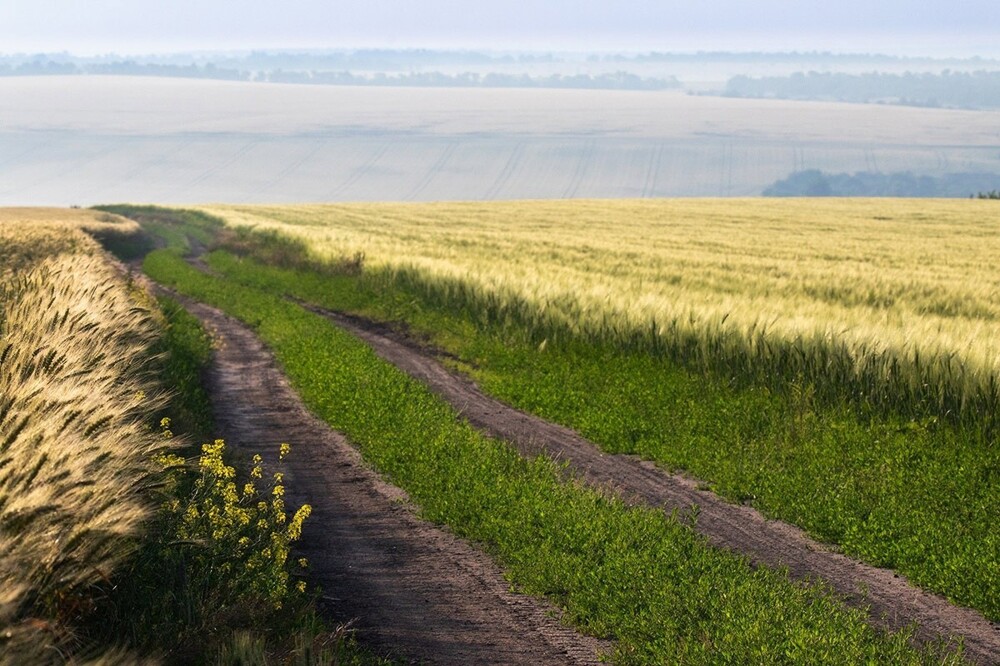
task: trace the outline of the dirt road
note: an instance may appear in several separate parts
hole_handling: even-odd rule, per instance
[[[990,622],[976,611],[956,606],[943,598],[918,589],[893,571],[869,566],[835,552],[809,538],[802,530],[781,521],[769,520],[750,507],[733,504],[704,489],[695,480],[672,474],[634,456],[606,454],[571,430],[517,410],[482,393],[473,382],[443,367],[429,350],[385,326],[359,318],[310,307],[371,345],[378,355],[424,383],[454,407],[474,426],[513,443],[527,456],[543,452],[552,457],[569,462],[573,471],[595,485],[608,488],[632,502],[673,510],[699,506],[697,529],[715,545],[749,556],[754,562],[773,567],[787,567],[794,579],[821,578],[855,605],[869,605],[872,621],[896,629],[918,623],[917,638],[931,640],[944,636],[963,636],[967,659],[982,664],[1000,663],[1000,625]]]
[[[306,522],[301,546],[310,563],[314,583],[321,585],[329,613],[339,622],[353,621],[365,643],[379,651],[413,663],[458,664],[598,664],[598,652],[610,650],[610,645],[581,635],[558,623],[555,610],[534,598],[511,593],[500,569],[485,555],[445,530],[417,518],[403,491],[380,480],[342,436],[308,413],[274,362],[273,357],[250,329],[210,307],[186,301],[185,306],[221,339],[208,378],[219,435],[246,458],[258,453],[268,461],[276,460],[279,444],[286,441],[293,447],[285,469],[289,506],[310,503],[314,512]]]

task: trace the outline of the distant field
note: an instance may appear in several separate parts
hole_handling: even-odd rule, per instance
[[[313,201],[407,201],[551,198],[701,196],[750,196],[794,171],[813,168],[831,172],[911,170],[932,175],[960,171],[1000,172],[1000,114],[876,106],[696,97],[677,92],[358,88],[84,76],[0,79],[0,205],[43,204],[87,204],[112,201],[275,203]]]

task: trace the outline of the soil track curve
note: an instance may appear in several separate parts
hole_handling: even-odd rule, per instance
[[[304,529],[300,550],[309,560],[313,581],[322,587],[327,614],[339,622],[352,622],[365,643],[380,652],[414,663],[457,664],[599,664],[598,654],[611,651],[609,643],[585,637],[560,624],[555,610],[534,598],[512,593],[500,569],[485,555],[452,534],[418,518],[403,491],[385,482],[363,462],[357,451],[344,438],[306,410],[265,346],[249,328],[209,306],[182,299],[190,312],[200,319],[220,342],[207,376],[218,431],[242,456],[262,455],[266,461],[276,460],[279,444],[287,441],[293,449],[284,463],[290,507],[309,502],[314,510]]]
[[[753,562],[773,567],[787,567],[792,577],[801,580],[821,578],[854,605],[868,605],[872,622],[895,630],[917,623],[916,637],[923,641],[959,635],[963,638],[966,658],[975,663],[1000,664],[1000,624],[991,622],[974,610],[956,606],[944,598],[919,589],[891,570],[874,567],[844,556],[815,541],[796,526],[766,518],[750,507],[733,504],[704,489],[697,480],[668,472],[635,456],[603,453],[598,447],[573,431],[518,410],[483,393],[472,380],[446,369],[435,357],[435,353],[387,325],[303,304],[368,343],[380,357],[422,382],[461,413],[474,427],[513,443],[524,455],[544,454],[569,463],[571,470],[593,485],[614,491],[631,503],[659,507],[667,511],[699,507],[696,529],[716,545],[748,556]]]

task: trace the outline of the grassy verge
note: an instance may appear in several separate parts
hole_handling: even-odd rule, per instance
[[[187,312],[177,300],[167,297],[157,297],[156,302],[158,310],[163,316],[162,335],[153,351],[160,358],[158,374],[161,383],[172,391],[169,408],[161,414],[161,418],[166,417],[172,421],[171,430],[184,434],[193,441],[208,441],[214,428],[211,403],[203,384],[203,375],[212,355],[212,340],[196,318]]]
[[[326,276],[306,271],[274,268],[218,251],[209,257],[211,268],[244,284],[296,297],[330,308],[358,312],[377,319],[399,321],[465,360],[461,367],[475,377],[487,392],[523,409],[571,427],[609,451],[640,454],[670,469],[684,469],[709,482],[714,491],[737,502],[750,502],[763,513],[801,526],[822,541],[837,544],[848,554],[904,573],[915,583],[1000,620],[1000,527],[995,518],[1000,501],[1000,448],[966,429],[900,418],[858,419],[854,409],[816,401],[811,384],[800,381],[781,394],[759,386],[737,386],[711,373],[695,373],[645,351],[627,351],[612,345],[572,340],[540,344],[528,329],[496,325],[474,310],[444,308],[411,285],[380,273],[351,276]]]
[[[357,645],[351,633],[326,626],[318,616],[312,598],[294,575],[303,572],[290,551],[306,512],[287,513],[282,501],[270,499],[277,481],[268,475],[264,464],[281,461],[233,461],[221,441],[200,447],[186,446],[176,452],[190,457],[187,461],[174,455],[161,459],[167,471],[157,510],[137,551],[114,575],[113,591],[101,598],[88,630],[96,643],[124,643],[144,653],[161,653],[168,663],[245,664],[281,663],[308,666],[323,664],[388,664]],[[189,442],[206,441],[213,429],[210,399],[201,381],[211,354],[212,341],[197,319],[172,298],[158,298],[162,334],[154,349],[159,381],[173,396],[162,415],[170,415],[169,429]]]
[[[915,651],[902,634],[882,634],[866,623],[864,613],[846,608],[821,587],[792,584],[784,573],[752,567],[743,559],[710,547],[677,517],[657,511],[633,508],[574,483],[562,483],[557,466],[546,459],[523,460],[506,444],[487,438],[456,418],[455,412],[420,385],[376,357],[369,348],[324,320],[277,296],[201,273],[188,266],[175,252],[157,251],[148,256],[143,268],[154,278],[250,323],[273,350],[309,407],[352,439],[372,463],[410,494],[429,519],[448,525],[460,535],[481,542],[506,568],[514,584],[529,592],[546,595],[565,610],[568,619],[588,632],[616,639],[618,663],[935,663],[952,658],[932,649]]]

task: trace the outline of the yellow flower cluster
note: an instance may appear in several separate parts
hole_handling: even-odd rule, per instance
[[[304,591],[305,585],[303,581],[290,585],[289,559],[292,543],[301,537],[303,523],[312,511],[309,505],[300,506],[289,520],[284,499],[284,474],[277,472],[270,476],[269,491],[258,486],[265,477],[263,458],[259,455],[253,456],[248,480],[241,487],[237,485],[237,470],[224,461],[225,444],[222,439],[203,445],[197,464],[198,473],[186,504],[175,502],[164,508],[178,518],[178,538],[200,545],[194,556],[209,560],[203,570],[213,571],[226,577],[232,590],[265,599],[278,608],[292,591]],[[279,460],[289,453],[289,445],[282,444]],[[300,569],[307,565],[303,557],[298,562]]]

